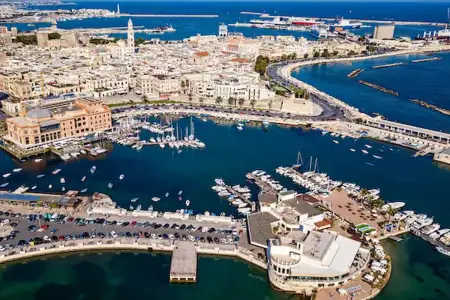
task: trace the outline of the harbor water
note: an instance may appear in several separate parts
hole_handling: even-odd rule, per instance
[[[174,210],[186,207],[183,201],[179,201],[176,194],[183,189],[183,200],[189,199],[194,212],[235,213],[235,209],[210,190],[215,178],[222,178],[229,184],[245,184],[245,173],[257,169],[263,169],[274,175],[285,187],[303,190],[276,176],[274,168],[295,163],[297,151],[301,151],[304,161],[303,169],[309,169],[309,157],[318,158],[319,171],[328,173],[333,179],[354,182],[365,188],[380,188],[382,198],[389,202],[401,201],[406,203],[406,209],[428,214],[444,227],[450,227],[448,192],[450,173],[448,166],[433,163],[429,157],[412,158],[412,150],[367,140],[337,139],[339,144],[334,143],[329,135],[322,136],[320,132],[297,128],[283,128],[271,125],[267,131],[248,125],[240,132],[232,125],[219,125],[194,119],[196,135],[207,145],[204,150],[184,149],[182,153],[167,148],[161,149],[157,146],[146,146],[140,151],[116,144],[106,145],[111,151],[99,158],[85,158],[65,163],[49,157],[41,164],[31,162],[19,163],[3,152],[0,153],[0,174],[10,173],[14,168],[23,168],[22,172],[12,174],[8,180],[1,178],[0,183],[9,182],[8,189],[14,189],[23,184],[29,187],[37,184],[36,192],[48,192],[49,183],[53,185],[52,192],[61,192],[60,177],[64,177],[66,190],[88,188],[88,193],[99,192],[108,193],[121,207],[128,207],[132,198],[139,197],[139,202],[145,210],[151,205],[157,210]],[[198,282],[194,285],[169,285],[168,280],[170,257],[166,255],[114,253],[57,256],[5,265],[0,267],[0,299],[84,299],[123,299],[132,295],[136,299],[272,299],[292,299],[292,295],[285,295],[271,290],[265,273],[243,262],[228,259],[200,258]],[[378,112],[390,119],[450,132],[450,122],[448,117],[409,102],[408,98],[416,98],[443,107],[449,107],[447,78],[450,55],[438,54],[443,60],[377,70],[369,70],[371,66],[415,59],[411,57],[397,57],[347,64],[323,65],[302,68],[295,76],[369,113]],[[163,2],[127,2],[120,2],[122,13],[219,14],[219,18],[206,19],[182,18],[141,18],[133,20],[136,26],[154,27],[170,24],[178,31],[157,36],[163,39],[179,39],[198,34],[216,34],[219,23],[247,22],[255,16],[239,15],[240,11],[266,12],[275,14],[334,17],[338,14],[348,18],[446,21],[447,3],[297,3],[287,2],[235,3],[207,2],[202,4]],[[435,251],[430,245],[414,236],[408,236],[400,243],[388,241],[385,245],[393,261],[393,272],[390,282],[376,299],[450,299],[450,259]],[[126,18],[113,19],[94,19],[60,22],[57,26],[64,28],[125,26]],[[356,79],[362,79],[399,92],[398,98],[358,84]],[[75,8],[104,8],[115,10],[117,2],[79,2]],[[277,33],[273,31],[247,28],[235,29],[249,36]],[[425,27],[398,27],[397,34],[414,36]],[[353,80],[346,78],[347,74],[358,68],[368,69]],[[361,151],[365,144],[372,144],[370,155],[364,155]],[[92,176],[88,171],[94,164],[98,170]],[[162,200],[155,204],[149,199],[159,196]],[[186,119],[180,121],[180,127],[189,126]],[[52,175],[51,171],[62,168],[61,174]],[[25,23],[18,27],[23,30],[30,29]],[[373,159],[372,154],[381,155],[383,159]],[[150,138],[149,133],[143,133],[142,138]],[[126,175],[122,181],[118,179],[120,174]],[[81,182],[82,176],[87,176],[87,181]],[[113,183],[113,189],[108,189],[108,183]],[[297,36],[307,33],[293,33]]]

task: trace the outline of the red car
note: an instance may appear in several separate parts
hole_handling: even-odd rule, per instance
[[[49,225],[45,224],[44,224],[39,227],[44,230],[45,230],[49,228]]]
[[[58,237],[59,241],[65,241],[65,237],[62,235],[61,235]]]
[[[135,227],[137,223],[136,221],[132,221],[130,224],[130,227]]]

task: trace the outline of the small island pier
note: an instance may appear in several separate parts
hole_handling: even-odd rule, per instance
[[[194,243],[183,241],[176,241],[174,245],[175,247],[173,251],[171,263],[170,274],[170,283],[195,283],[197,279],[197,255]]]

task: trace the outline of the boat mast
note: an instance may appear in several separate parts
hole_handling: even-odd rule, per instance
[[[303,165],[303,162],[302,158],[301,153],[302,152],[298,151],[297,160],[297,165]]]
[[[317,157],[315,160],[314,171],[314,173],[316,173],[317,163]]]
[[[310,161],[309,172],[311,172],[312,168],[312,156],[310,156]]]

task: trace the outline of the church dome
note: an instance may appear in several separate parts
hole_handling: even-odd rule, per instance
[[[50,118],[51,116],[51,114],[49,110],[43,109],[38,107],[33,109],[28,112],[27,111],[26,117],[32,119],[37,119]]]

